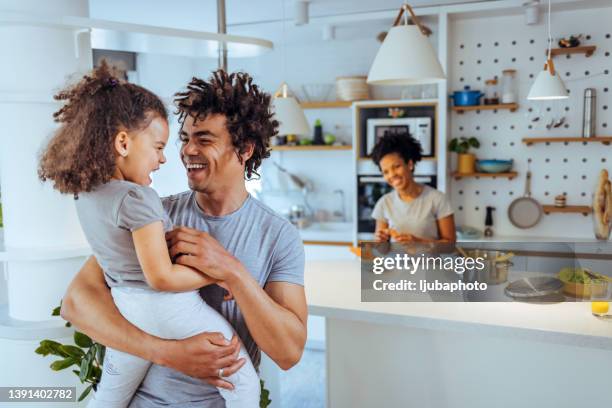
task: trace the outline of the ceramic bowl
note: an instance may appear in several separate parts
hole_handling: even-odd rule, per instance
[[[511,170],[513,164],[513,160],[499,160],[494,159],[490,160],[476,160],[476,167],[477,171],[487,173],[502,173]]]

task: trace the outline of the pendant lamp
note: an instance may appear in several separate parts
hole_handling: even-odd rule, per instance
[[[302,109],[296,99],[291,94],[287,84],[283,82],[280,87],[274,95],[273,103],[275,112],[275,117],[279,122],[278,136],[282,136],[291,134],[298,135],[307,135],[311,132],[309,126]]]
[[[274,95],[273,102],[273,106],[275,113],[275,118],[279,123],[278,136],[292,135],[306,135],[310,134],[310,129],[303,111],[296,99],[290,91],[286,82],[282,82],[281,86]],[[282,14],[282,33],[283,37],[282,44],[283,49],[282,52],[283,76],[286,77],[285,32],[285,1],[281,0]]]
[[[427,38],[427,29],[423,27],[413,10],[408,4],[403,4],[394,22],[393,26],[389,31],[380,47],[369,72],[367,83],[375,85],[407,85],[437,82],[446,78],[441,65],[431,44]],[[413,25],[408,25],[408,13],[410,14]],[[404,15],[404,23],[400,24],[402,15]]]
[[[548,0],[548,44],[547,59],[544,65],[544,69],[538,75],[529,92],[527,99],[530,100],[551,100],[566,99],[569,97],[568,92],[562,80],[555,69],[551,55],[552,46],[551,25],[551,1]]]

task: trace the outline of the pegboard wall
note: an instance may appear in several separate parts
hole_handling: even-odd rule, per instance
[[[484,90],[484,81],[496,77],[501,78],[503,69],[516,69],[518,78],[518,102],[520,107],[516,112],[502,111],[451,112],[449,140],[454,137],[477,137],[482,145],[474,151],[479,159],[513,159],[518,177],[511,180],[506,179],[464,178],[450,181],[451,200],[454,206],[457,225],[469,225],[483,230],[486,206],[494,206],[494,230],[497,236],[516,236],[590,238],[594,237],[592,217],[579,214],[558,214],[544,215],[538,225],[526,230],[515,228],[508,219],[507,212],[510,202],[524,194],[526,170],[530,170],[532,174],[531,188],[533,197],[543,205],[553,204],[555,195],[566,194],[567,205],[592,205],[592,198],[600,169],[605,168],[612,172],[612,145],[605,146],[600,143],[558,143],[526,145],[521,140],[526,137],[582,136],[583,93],[585,88],[595,88],[597,93],[596,132],[597,136],[612,136],[612,7],[597,9],[553,12],[552,19],[553,38],[582,34],[582,45],[597,45],[596,53],[588,58],[581,54],[555,56],[555,65],[570,92],[570,99],[558,101],[528,101],[526,97],[532,83],[544,64],[547,41],[545,18],[538,25],[526,26],[523,15],[515,16],[458,20],[452,22],[449,49],[449,89],[460,90],[469,84],[473,90]],[[558,122],[565,117],[563,125],[548,130],[546,125],[553,121]],[[450,166],[455,169],[454,156]]]

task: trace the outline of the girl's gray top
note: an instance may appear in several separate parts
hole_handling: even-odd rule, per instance
[[[162,221],[166,230],[170,229],[172,225],[163,208],[160,198],[152,188],[121,180],[112,180],[89,192],[79,194],[76,203],[77,212],[82,228],[96,258],[103,270],[106,281],[110,287],[121,286],[147,288],[148,286],[138,260],[132,236],[132,232],[152,223]]]

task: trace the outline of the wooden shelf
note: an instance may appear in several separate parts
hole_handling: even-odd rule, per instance
[[[545,214],[558,213],[580,213],[586,216],[592,212],[592,208],[589,206],[573,206],[557,207],[553,205],[543,205],[542,207]]]
[[[576,54],[585,54],[586,58],[592,56],[596,49],[596,46],[577,46],[579,47],[563,48],[555,48],[551,50],[551,56],[561,55]]]
[[[339,108],[343,108],[350,107],[354,101],[322,101],[320,102],[302,102],[300,106],[304,109],[314,109]]]
[[[450,175],[457,180],[465,177],[470,178],[481,178],[479,177],[488,178],[508,178],[510,181],[518,175],[518,172],[492,173],[462,173],[454,172]]]
[[[456,112],[461,113],[468,111],[491,110],[510,110],[510,112],[515,112],[520,106],[516,103],[509,104],[486,105],[466,106],[453,106],[451,109]]]
[[[598,137],[591,137],[587,138],[579,137],[553,137],[531,138],[522,138],[522,142],[529,146],[533,144],[542,143],[558,143],[581,142],[585,144],[588,143],[601,143],[605,145],[610,145],[612,142],[612,136],[602,136]]]
[[[295,146],[291,146],[282,145],[278,146],[272,146],[271,149],[275,151],[330,151],[347,150],[351,150],[353,146],[347,145],[330,146],[326,145],[315,145]]]

